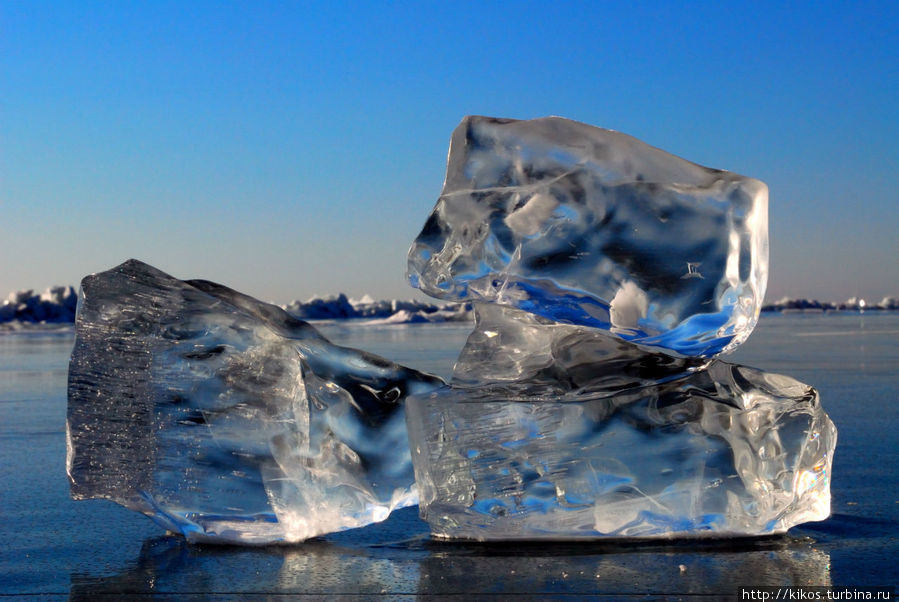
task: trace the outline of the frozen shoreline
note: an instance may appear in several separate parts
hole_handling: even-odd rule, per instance
[[[382,325],[473,321],[471,304],[449,303],[440,304],[414,300],[375,300],[367,295],[359,299],[350,299],[343,293],[327,297],[314,297],[305,302],[296,300],[281,307],[293,316],[307,321],[336,320],[351,320],[362,325]],[[44,325],[46,330],[74,323],[78,297],[73,286],[53,286],[40,293],[31,290],[15,291],[0,306],[0,332],[31,330],[37,325]],[[867,303],[862,299],[854,297],[842,303],[820,302],[816,300],[784,298],[762,306],[762,313],[814,313],[899,311],[899,299],[887,296],[877,303]]]

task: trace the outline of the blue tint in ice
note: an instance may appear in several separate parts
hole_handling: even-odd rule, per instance
[[[745,340],[757,321],[767,279],[767,187],[760,181],[696,165],[623,134],[556,117],[522,121],[467,116],[452,135],[444,189],[429,219],[410,249],[407,274],[411,283],[427,293],[441,299],[487,301],[523,309],[558,321],[606,329],[623,339],[688,355],[712,356]]]
[[[452,386],[407,400],[407,415],[421,511],[438,537],[484,540],[757,535],[781,532],[800,522],[825,519],[830,513],[830,469],[837,435],[813,388],[788,378],[708,358],[743,343],[757,322],[767,279],[767,186],[756,180],[695,165],[622,134],[555,117],[528,121],[466,117],[452,136],[444,191],[408,255],[409,280],[433,297],[472,300],[478,320],[454,367]]]

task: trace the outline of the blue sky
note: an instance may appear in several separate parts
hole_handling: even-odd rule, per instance
[[[440,194],[450,133],[465,114],[528,118],[554,114],[625,132],[688,159],[762,179],[771,188],[771,266],[768,300],[786,295],[841,300],[855,294],[870,299],[899,294],[899,194],[899,2],[804,3],[538,2],[305,3],[233,2],[0,2],[0,292],[69,283],[135,256],[177,276],[212,279],[276,303],[341,291],[385,297],[414,296],[404,279],[405,253]]]

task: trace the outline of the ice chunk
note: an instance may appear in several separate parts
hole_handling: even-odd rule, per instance
[[[451,387],[407,399],[407,418],[422,512],[437,537],[486,540],[727,535],[758,535],[781,532],[798,523],[827,518],[830,508],[829,475],[837,431],[819,404],[815,390],[792,379],[717,360],[678,357],[646,349],[593,328],[560,323],[510,307],[476,303],[477,324],[456,362]]]
[[[661,366],[655,379],[649,355],[639,377],[629,379],[627,368],[619,372],[602,363],[596,365],[598,380],[590,383],[588,366],[577,362],[548,362],[541,374],[570,374],[572,365],[588,377],[586,387],[561,376],[554,391],[527,369],[523,381],[447,388],[407,399],[407,417],[421,513],[437,537],[487,540],[759,535],[782,532],[799,523],[827,518],[830,511],[829,483],[836,432],[812,388],[789,378],[711,359],[710,366],[668,381],[672,366]],[[632,362],[639,366],[641,353],[634,349]],[[619,369],[627,353],[620,349]]]
[[[801,522],[826,519],[830,511],[829,479],[837,433],[812,388],[789,378],[707,358],[741,344],[757,322],[767,278],[767,189],[762,182],[692,164],[624,135],[557,118],[517,121],[468,116],[453,134],[443,195],[409,253],[408,277],[420,289],[439,298],[473,301],[478,321],[454,368],[452,386],[408,398],[406,414],[422,514],[437,537],[486,540],[758,535],[782,532]]]
[[[109,271],[83,279],[76,328],[76,339],[70,365],[67,428],[67,467],[74,499],[106,498],[143,513],[190,540],[260,544],[278,541],[295,541],[384,519],[392,509],[417,503],[402,404],[408,393],[424,394],[443,384],[441,379],[394,364],[371,354],[332,345],[311,326],[278,308],[208,281],[181,281],[133,259]]]
[[[738,345],[749,335],[757,320],[767,280],[767,187],[760,181],[694,164],[622,134],[555,117],[523,121],[467,116],[452,135],[444,189],[430,217],[410,249],[407,274],[414,286],[435,297],[452,300],[488,301],[519,308],[561,322],[607,329],[623,339],[688,355],[710,356]]]

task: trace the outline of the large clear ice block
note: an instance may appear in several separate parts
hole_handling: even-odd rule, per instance
[[[181,281],[133,259],[109,271],[87,277],[83,280],[76,324],[76,339],[70,365],[67,428],[67,467],[74,499],[106,498],[146,514],[165,527],[194,541],[259,544],[296,541],[385,519],[392,509],[417,503],[402,404],[407,394],[424,394],[443,384],[442,379],[412,370],[367,353],[332,345],[311,326],[278,308],[208,281]]]
[[[815,389],[789,378],[715,360],[706,368],[672,380],[620,390],[598,386],[591,393],[578,388],[562,394],[528,396],[526,383],[445,388],[407,400],[407,416],[421,512],[436,537],[481,540],[751,536],[784,532],[798,523],[825,519],[830,513],[829,481],[837,431],[821,407]]]
[[[812,387],[790,378],[712,359],[677,357],[637,346],[593,328],[563,324],[513,308],[476,303],[477,324],[456,362],[451,386],[408,399],[406,407],[421,513],[437,537],[481,540],[728,536],[761,535],[785,531],[794,524],[827,518],[830,511],[829,480],[837,433]]]
[[[452,135],[444,187],[436,206],[410,250],[407,273],[412,285],[440,299],[486,301],[522,309],[557,321],[605,329],[626,340],[691,356],[711,356],[742,343],[756,324],[766,285],[768,265],[767,186],[758,180],[696,165],[623,134],[556,117],[523,121],[467,116]]]

